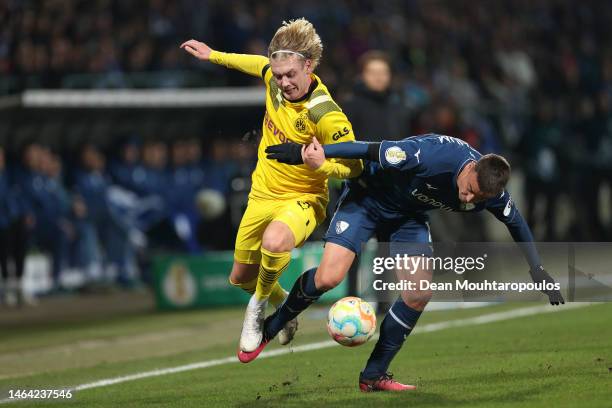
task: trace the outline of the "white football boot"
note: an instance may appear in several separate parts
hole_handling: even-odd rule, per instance
[[[286,345],[290,343],[293,339],[298,328],[298,322],[297,317],[286,323],[284,327],[279,331],[278,336],[279,343],[282,345]]]
[[[263,325],[265,317],[265,311],[267,304],[267,299],[259,301],[256,298],[253,294],[248,304],[246,309],[240,341],[240,349],[244,352],[251,352],[257,349],[263,338]]]
[[[285,326],[280,331],[277,336],[280,344],[285,345],[289,344],[293,339],[298,328],[298,322],[296,317],[285,324]],[[276,306],[277,311],[284,303],[284,301]],[[285,295],[285,301],[289,293],[286,291],[284,291]]]

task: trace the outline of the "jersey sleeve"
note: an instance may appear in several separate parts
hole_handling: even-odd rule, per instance
[[[416,139],[406,139],[398,141],[392,141],[382,140],[379,152],[379,162],[384,169],[391,168],[403,171],[417,170],[423,168],[423,161],[425,156],[427,156],[425,146]]]
[[[242,54],[226,53],[212,50],[209,58],[210,62],[243,72],[250,75],[262,78],[263,79],[269,67],[269,60],[266,56],[256,55]]]
[[[534,239],[531,231],[528,225],[518,210],[508,191],[504,190],[500,196],[487,201],[486,206],[487,210],[494,215],[497,219],[505,224],[513,239],[520,247],[531,268],[538,267],[541,263],[540,257],[534,243]]]
[[[354,142],[355,138],[351,124],[346,116],[334,102],[330,100],[334,106],[329,106],[330,110],[320,117],[316,123],[316,136],[322,145],[329,145],[344,142]],[[333,158],[328,160],[316,171],[324,173],[330,177],[339,178],[351,178],[359,176],[363,169],[363,164],[361,160],[355,159],[349,159]]]

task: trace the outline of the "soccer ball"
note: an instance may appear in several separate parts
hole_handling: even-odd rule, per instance
[[[366,342],[374,333],[376,329],[376,316],[374,311],[370,304],[363,300],[357,297],[346,297],[337,301],[329,310],[328,315],[327,329],[329,334],[335,341],[344,346],[351,347],[357,346]]]

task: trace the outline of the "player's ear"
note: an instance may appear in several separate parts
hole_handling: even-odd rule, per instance
[[[313,72],[313,67],[312,60],[310,59],[306,59],[304,63],[305,67],[307,73],[310,74]]]
[[[471,167],[470,171],[474,174],[478,173],[477,172],[476,168],[477,168],[476,166],[477,162],[473,161],[469,163],[470,167]]]

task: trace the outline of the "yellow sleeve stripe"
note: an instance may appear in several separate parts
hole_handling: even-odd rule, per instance
[[[326,100],[322,100],[311,107],[308,111],[309,119],[316,124],[328,113],[334,111],[341,112],[341,110],[337,104],[328,96]],[[318,97],[314,99],[324,98],[322,97]]]
[[[280,105],[282,101],[282,95],[280,90],[274,78],[270,78],[268,82],[269,86],[269,96],[275,110],[278,110]]]
[[[306,106],[308,109],[312,109],[315,106],[324,102],[333,102],[332,98],[329,95],[325,94],[324,95],[318,96],[312,99],[308,102]]]

